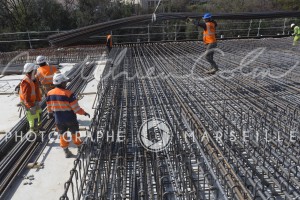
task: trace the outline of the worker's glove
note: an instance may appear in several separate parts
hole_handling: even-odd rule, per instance
[[[18,94],[19,94],[20,88],[20,84],[18,84],[15,88],[15,93]]]
[[[35,115],[36,113],[36,106],[32,106],[34,107],[29,108],[29,110],[31,114],[31,115]]]
[[[295,33],[292,33],[292,36],[295,36]]]
[[[90,119],[90,114],[85,112],[84,116],[88,116]]]
[[[54,118],[53,113],[48,113],[47,118],[48,120],[53,118],[53,116]]]

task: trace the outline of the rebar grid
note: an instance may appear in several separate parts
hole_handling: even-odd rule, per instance
[[[35,62],[37,56],[41,55],[46,56],[49,62],[58,64],[61,63],[69,63],[67,62],[77,63],[81,62],[85,59],[101,60],[100,59],[105,49],[105,46],[95,45],[87,45],[83,46],[79,46],[60,48],[47,48],[35,50],[20,51],[10,52],[0,52],[0,67],[4,67],[8,65],[23,64],[27,62]]]
[[[0,199],[7,199],[12,185],[19,177],[22,171],[26,167],[28,163],[37,163],[37,161],[44,149],[47,145],[49,141],[53,136],[52,128],[54,127],[54,119],[48,119],[46,112],[46,99],[43,99],[41,103],[41,107],[43,111],[41,122],[41,128],[46,131],[35,133],[43,139],[40,141],[35,140],[29,141],[26,134],[29,129],[29,127],[25,116],[19,121],[16,124],[7,135],[0,140]],[[76,66],[67,73],[67,75],[71,80],[67,87],[70,91],[71,89],[75,95],[78,95],[86,86],[94,71],[95,67],[95,61],[89,59],[89,62],[86,61],[76,65]],[[88,166],[84,159],[77,162],[84,163],[81,167],[87,170]]]
[[[88,199],[296,199],[300,198],[299,147],[299,88],[298,90],[300,70],[296,67],[288,73],[284,74],[296,64],[300,57],[298,47],[290,48],[289,38],[284,39],[236,40],[219,42],[219,47],[226,55],[216,54],[216,60],[222,70],[214,76],[206,75],[207,62],[198,58],[205,50],[203,46],[196,42],[138,45],[130,45],[112,49],[110,56],[112,62],[107,63],[98,92],[99,100],[91,128],[94,141],[85,149],[92,152],[87,155],[91,159],[88,175],[77,197]],[[151,118],[162,119],[169,125],[173,135],[170,145],[158,152],[147,151],[138,140],[141,125]],[[161,130],[156,126],[153,130],[148,130],[151,138],[161,139]],[[65,199],[77,193],[67,190],[61,199]],[[120,60],[120,53],[126,51],[124,58]],[[75,165],[73,171],[80,171]],[[97,137],[100,131],[102,137]]]

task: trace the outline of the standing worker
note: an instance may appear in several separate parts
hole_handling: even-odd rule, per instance
[[[297,45],[299,40],[300,40],[300,30],[299,26],[295,26],[297,25],[293,23],[291,25],[292,30],[293,28],[294,33],[292,34],[294,37],[293,46],[296,46]]]
[[[214,56],[214,50],[217,46],[216,33],[216,29],[217,25],[216,21],[212,20],[212,16],[210,13],[206,13],[203,17],[204,22],[194,21],[188,17],[189,21],[193,21],[196,26],[199,26],[204,29],[203,34],[203,41],[206,46],[206,57],[205,55],[206,60],[210,63],[211,67],[211,69],[205,73],[209,74],[213,74],[217,72],[218,71],[218,67],[213,58]]]
[[[108,52],[109,54],[112,48],[112,35],[111,34],[107,34],[106,41],[106,45]]]
[[[24,66],[24,70],[22,71],[26,74],[20,84],[20,92],[19,90],[21,105],[25,108],[26,112],[26,117],[29,123],[30,130],[31,134],[33,132],[37,132],[39,128],[41,120],[41,115],[42,111],[39,105],[39,103],[41,100],[41,96],[39,86],[37,81],[35,78],[35,74],[36,72],[34,63],[26,63]]]
[[[56,67],[54,66],[50,66],[48,65],[45,57],[43,56],[38,56],[36,59],[36,64],[40,66],[37,70],[36,78],[37,78],[41,85],[44,96],[45,95],[51,90],[54,89],[53,80],[53,75],[58,71]]]
[[[68,148],[69,144],[67,137],[67,133],[68,129],[71,133],[73,142],[79,148],[82,143],[81,139],[80,141],[79,126],[76,114],[84,115],[90,117],[90,115],[83,110],[79,105],[77,100],[75,96],[71,91],[66,89],[66,86],[69,79],[65,75],[60,73],[56,73],[53,78],[53,83],[55,86],[55,88],[49,91],[47,95],[47,102],[48,118],[54,117],[55,119],[56,126],[60,135],[60,145],[64,150],[66,159],[72,155]]]

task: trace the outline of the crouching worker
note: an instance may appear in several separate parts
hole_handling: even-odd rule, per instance
[[[72,136],[73,143],[79,148],[82,143],[79,132],[79,126],[76,114],[84,115],[90,117],[90,115],[83,110],[79,105],[77,100],[75,96],[71,91],[66,89],[66,86],[69,79],[65,75],[60,73],[56,73],[53,77],[53,83],[55,88],[49,91],[47,95],[47,102],[48,118],[54,117],[56,126],[60,135],[60,146],[64,149],[66,159],[67,158],[73,155],[68,148],[69,144],[67,136],[67,131],[71,132]]]
[[[23,72],[26,74],[20,84],[20,88],[19,92],[20,98],[20,104],[26,111],[26,117],[29,123],[30,132],[30,139],[36,138],[35,137],[34,133],[38,132],[39,130],[40,125],[41,121],[41,115],[42,111],[39,105],[39,104],[41,100],[41,94],[39,88],[38,82],[35,78],[36,71],[34,63],[26,63],[24,66]]]

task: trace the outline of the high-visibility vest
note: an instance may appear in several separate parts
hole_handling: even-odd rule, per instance
[[[109,35],[107,35],[107,39],[106,46],[112,47],[112,37],[109,33]]]
[[[295,26],[294,30],[294,34],[297,36],[300,36],[300,30],[299,26]]]
[[[27,102],[26,100],[26,96],[29,94],[23,94],[22,89],[21,87],[20,92],[20,94],[19,92],[21,102],[23,102],[26,107],[29,108],[28,104],[30,103],[34,103],[35,102],[37,98],[36,97],[35,85],[33,81],[27,76],[25,76],[22,81],[21,84],[21,86],[23,81],[27,82],[30,86],[31,90],[30,93],[31,91],[30,98],[30,102]]]
[[[37,69],[37,73],[36,76],[38,80],[39,80],[42,85],[54,84],[53,83],[53,77],[55,72],[57,72],[57,68],[53,66],[49,66],[48,65],[40,67]]]
[[[77,120],[76,114],[84,115],[85,111],[79,106],[78,101],[73,93],[69,90],[61,88],[56,88],[48,92],[47,97],[47,109],[48,113],[53,113],[54,115],[56,124],[62,124],[70,122],[74,123],[78,123]]]
[[[217,41],[216,38],[216,33],[215,24],[212,22],[207,22],[206,25],[206,30],[203,31],[203,41],[205,44],[209,44],[214,43]]]

